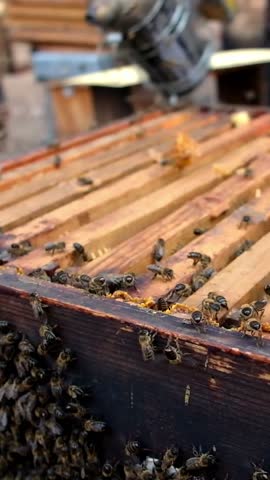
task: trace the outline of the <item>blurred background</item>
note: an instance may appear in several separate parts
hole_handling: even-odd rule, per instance
[[[84,73],[102,70],[113,66],[109,47],[104,44],[102,32],[96,27],[86,24],[85,16],[88,0],[0,0],[1,84],[0,95],[0,160],[17,156],[30,151],[56,139],[62,139],[87,131],[92,128],[134,112],[139,112],[153,103],[150,92],[141,85],[114,90],[87,86],[65,87],[60,83],[63,79]],[[237,0],[237,15],[230,24],[223,25],[217,22],[203,22],[198,18],[198,31],[215,42],[215,50],[269,46],[268,31],[269,18],[267,0]],[[201,87],[194,93],[194,100],[208,105],[220,101],[235,103],[268,104],[268,66],[264,64],[264,69],[256,67],[244,72],[233,71],[233,76],[223,76],[219,73],[211,74]]]

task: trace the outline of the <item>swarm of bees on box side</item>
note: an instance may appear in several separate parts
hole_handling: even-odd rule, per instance
[[[85,406],[85,399],[91,395],[91,389],[74,384],[69,380],[68,372],[75,359],[73,352],[68,348],[64,347],[60,338],[57,334],[57,326],[49,323],[46,308],[37,294],[33,293],[30,298],[35,318],[39,321],[39,330],[40,342],[36,345],[5,321],[0,321],[0,478],[4,480],[32,480],[44,478],[49,480],[94,478],[99,475],[101,469],[96,446],[106,431],[107,427],[104,421],[91,415],[91,409]]]

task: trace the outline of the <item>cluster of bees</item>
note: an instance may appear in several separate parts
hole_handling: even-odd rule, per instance
[[[67,373],[68,369],[75,359],[71,349],[63,347],[61,340],[55,333],[57,325],[50,325],[45,311],[46,307],[40,300],[37,294],[33,293],[30,298],[35,318],[40,322],[39,335],[41,341],[36,345],[5,321],[0,321],[0,477],[4,480],[38,480],[42,478],[50,480],[95,478],[101,470],[96,447],[107,428],[104,422],[93,417],[84,402],[91,392],[88,388],[83,388],[74,384],[68,380]]]

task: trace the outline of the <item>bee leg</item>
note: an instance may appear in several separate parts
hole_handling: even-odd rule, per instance
[[[171,345],[172,341],[172,336],[169,336],[167,343],[165,347],[165,349],[169,347]]]
[[[262,330],[260,330],[257,337],[257,342],[256,342],[258,347],[262,347],[263,345],[262,334]]]

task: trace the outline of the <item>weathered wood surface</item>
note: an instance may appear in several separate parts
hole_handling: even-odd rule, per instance
[[[136,438],[152,451],[159,453],[170,444],[179,444],[185,455],[191,454],[193,444],[202,445],[205,450],[215,444],[220,460],[220,472],[216,479],[223,480],[227,472],[233,480],[249,478],[251,471],[250,462],[257,461],[257,455],[267,459],[270,436],[270,424],[268,412],[269,386],[270,344],[267,340],[262,349],[258,349],[253,343],[237,334],[211,328],[203,335],[199,336],[190,325],[170,316],[145,312],[140,308],[106,299],[96,298],[81,294],[74,289],[30,281],[26,278],[4,273],[0,275],[0,319],[12,319],[20,330],[35,338],[38,328],[29,303],[29,294],[36,290],[48,306],[49,320],[59,325],[59,331],[65,343],[78,353],[78,360],[73,372],[74,378],[87,384],[89,377],[93,381],[95,393],[93,408],[102,412],[111,429],[111,433],[106,443],[106,455],[118,457],[128,439]],[[181,347],[188,355],[180,366],[169,365],[165,360],[162,353],[157,353],[155,361],[146,364],[142,359],[137,337],[139,330],[142,326],[158,332],[158,343],[161,348],[170,334],[179,339]],[[191,390],[190,402],[187,406],[184,401],[187,384]]]

